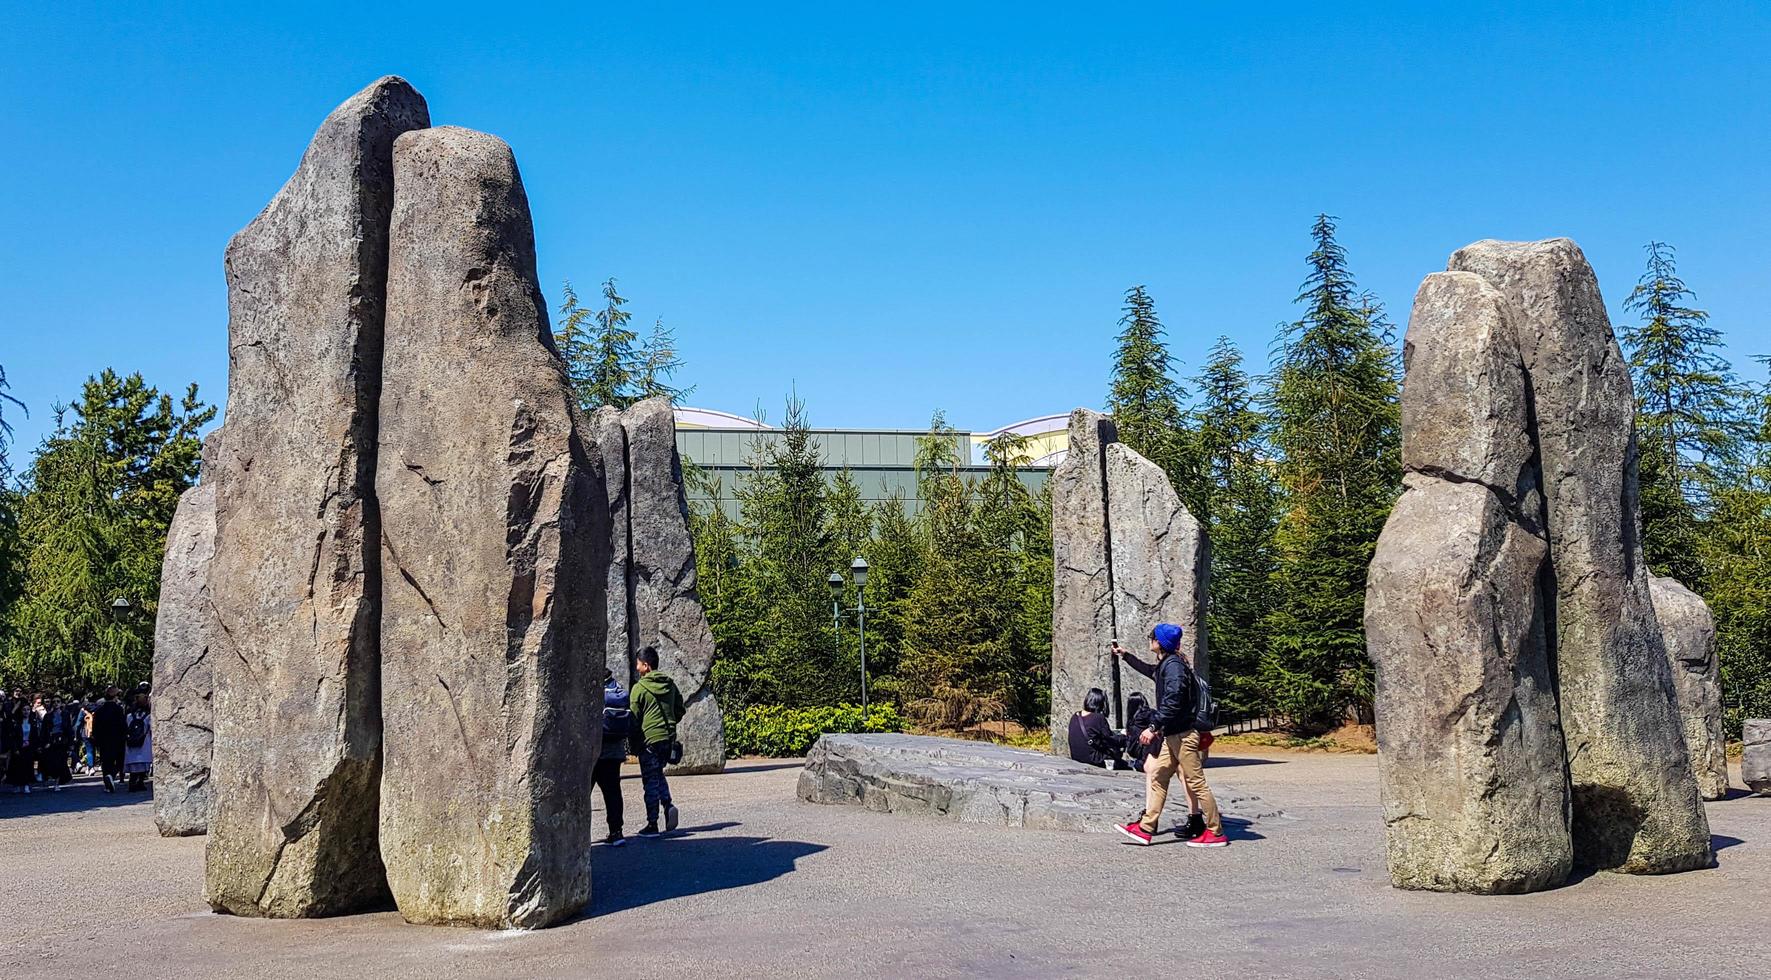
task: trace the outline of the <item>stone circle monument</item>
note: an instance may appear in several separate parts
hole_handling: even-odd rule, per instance
[[[554,343],[536,273],[531,215],[512,153],[500,139],[466,129],[431,127],[426,101],[404,80],[389,75],[348,99],[323,120],[293,177],[228,247],[230,377],[225,423],[206,445],[202,481],[180,500],[165,559],[155,655],[159,772],[156,819],[163,834],[207,833],[204,897],[218,912],[269,917],[335,916],[394,900],[408,921],[528,929],[574,916],[590,897],[590,770],[600,744],[601,671],[646,643],[659,646],[689,701],[684,771],[716,771],[724,765],[722,721],[707,684],[714,644],[695,591],[693,554],[669,403],[647,402],[614,419],[581,413]]]
[[[1369,652],[1377,671],[1377,725],[1391,877],[1398,887],[1481,892],[1529,891],[1559,885],[1573,866],[1638,873],[1664,873],[1704,867],[1712,862],[1708,828],[1686,744],[1679,702],[1640,544],[1631,382],[1590,267],[1574,242],[1559,239],[1533,243],[1480,242],[1455,252],[1448,269],[1423,281],[1408,327],[1403,408],[1404,491],[1378,543],[1369,578],[1365,621]]]

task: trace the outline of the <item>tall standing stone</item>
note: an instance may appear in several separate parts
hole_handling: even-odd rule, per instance
[[[407,921],[498,928],[547,926],[579,912],[590,896],[591,772],[597,749],[609,531],[601,465],[555,347],[537,280],[531,217],[515,159],[501,139],[444,126],[404,135],[394,145],[395,202],[390,245],[387,336],[377,486],[382,505],[382,711],[385,740],[380,819],[381,855],[396,902]]]
[[[224,440],[215,470],[216,546],[209,583],[219,634],[213,655],[216,732],[212,777],[216,796],[206,854],[205,897],[218,911],[293,918],[359,910],[387,894],[375,843],[381,743],[378,651],[379,521],[373,490],[386,283],[388,222],[393,200],[392,145],[398,134],[429,125],[426,102],[406,81],[390,76],[377,81],[341,105],[322,123],[292,179],[228,247],[230,369]]]
[[[1365,616],[1368,650],[1376,671],[1375,709],[1389,873],[1397,887],[1481,893],[1535,892],[1564,882],[1572,862],[1565,766],[1539,585],[1547,562],[1528,396],[1512,304],[1479,277],[1464,272],[1428,275],[1417,293],[1405,340],[1406,377],[1401,400],[1404,491],[1380,535],[1369,574]]]
[[[1716,648],[1716,629],[1713,615],[1704,600],[1673,578],[1650,575],[1650,588],[1653,604],[1667,650],[1682,718],[1687,752],[1702,798],[1717,801],[1727,795],[1729,784],[1723,705]]]
[[[213,686],[211,652],[216,631],[208,581],[215,548],[215,483],[207,478],[182,494],[168,532],[156,618],[153,669],[153,723],[154,813],[157,827],[162,836],[186,836],[206,833],[212,804],[211,761],[214,739]],[[205,457],[217,456],[220,429],[206,439]]]
[[[1080,408],[1071,414],[1068,455],[1053,475],[1054,606],[1053,613],[1052,710],[1056,719],[1080,708],[1088,689],[1098,687],[1111,694],[1111,640],[1117,637],[1133,653],[1148,660],[1146,637],[1156,624],[1167,621],[1184,627],[1183,653],[1206,670],[1207,645],[1204,624],[1209,547],[1201,526],[1180,501],[1165,472],[1118,441],[1115,426],[1107,416]],[[1121,667],[1121,697],[1139,691],[1154,698],[1153,682],[1127,667]],[[1053,724],[1053,753],[1068,755],[1067,725]]]
[[[1107,691],[1111,668],[1109,641],[1118,635],[1113,612],[1106,530],[1105,446],[1117,441],[1117,430],[1110,417],[1080,407],[1070,415],[1067,455],[1051,476],[1054,580],[1051,699],[1053,754],[1068,756],[1067,726],[1059,721],[1080,708],[1084,695],[1093,686]],[[1124,692],[1129,693],[1142,678],[1133,671],[1123,670]],[[1135,635],[1121,638],[1135,648]]]
[[[640,402],[621,414],[627,447],[629,568],[632,650],[655,646],[660,653],[660,670],[675,681],[685,701],[685,713],[678,726],[678,739],[683,745],[683,759],[671,772],[687,774],[721,772],[726,764],[722,714],[709,681],[716,650],[711,628],[697,593],[696,564],[680,458],[676,446],[674,412],[668,398],[657,397]]]
[[[624,687],[630,688],[634,679],[633,662],[635,654],[631,627],[634,597],[630,582],[632,543],[629,531],[629,471],[627,461],[627,436],[620,409],[606,405],[596,409],[591,420],[594,438],[601,454],[611,536],[609,568],[606,578],[606,667]]]
[[[1687,756],[1665,648],[1652,605],[1640,539],[1633,396],[1628,369],[1612,331],[1595,276],[1577,245],[1565,238],[1532,243],[1480,241],[1453,254],[1449,268],[1479,274],[1520,309],[1519,340],[1534,405],[1555,595],[1551,623],[1562,722],[1571,771],[1575,860],[1582,866],[1636,873],[1665,873],[1707,866],[1712,861],[1708,827]]]

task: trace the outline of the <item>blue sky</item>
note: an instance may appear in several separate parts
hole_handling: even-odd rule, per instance
[[[434,121],[490,130],[513,144],[534,207],[543,284],[553,304],[566,277],[586,292],[615,275],[641,324],[661,315],[677,330],[696,404],[747,414],[797,389],[818,425],[914,427],[940,406],[957,426],[979,429],[1103,400],[1112,334],[1125,287],[1148,284],[1188,373],[1220,333],[1264,365],[1276,322],[1291,318],[1314,213],[1338,214],[1354,272],[1403,323],[1417,281],[1472,239],[1572,236],[1587,250],[1617,317],[1650,238],[1676,244],[1681,270],[1748,375],[1747,354],[1771,351],[1771,3],[1610,3],[890,4],[256,5],[13,5],[0,41],[0,122],[6,135],[0,260],[11,275],[0,313],[0,359],[32,417],[10,410],[24,454],[87,375],[109,365],[173,388],[195,379],[214,401],[226,393],[224,244],[284,182],[323,114],[379,74],[404,74],[428,97]]]

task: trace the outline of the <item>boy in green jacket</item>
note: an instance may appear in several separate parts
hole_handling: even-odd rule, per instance
[[[657,671],[659,656],[656,648],[648,646],[637,655],[636,668],[640,676],[631,690],[631,710],[638,723],[634,748],[640,764],[647,818],[647,823],[638,834],[643,837],[659,836],[658,816],[661,806],[665,816],[665,831],[674,831],[679,823],[679,812],[672,802],[664,770],[669,761],[678,723],[684,712],[683,700],[674,682],[667,676]]]

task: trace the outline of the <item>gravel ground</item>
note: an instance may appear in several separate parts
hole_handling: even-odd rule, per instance
[[[684,825],[674,837],[596,851],[596,898],[586,917],[537,933],[495,933],[406,925],[391,911],[325,920],[271,922],[214,915],[200,902],[202,839],[159,839],[143,795],[108,795],[88,783],[54,794],[0,797],[0,977],[313,977],[740,976],[1097,976],[1424,977],[1760,977],[1771,973],[1771,800],[1737,795],[1708,808],[1720,858],[1715,870],[1662,878],[1594,875],[1552,892],[1516,897],[1454,896],[1394,891],[1384,875],[1374,758],[1242,750],[1214,762],[1210,779],[1259,795],[1286,813],[1240,829],[1234,846],[1218,850],[1124,845],[1113,837],[967,826],[800,803],[794,796],[797,763],[746,761],[724,775],[676,781]],[[627,783],[630,816],[640,805],[637,777]]]

